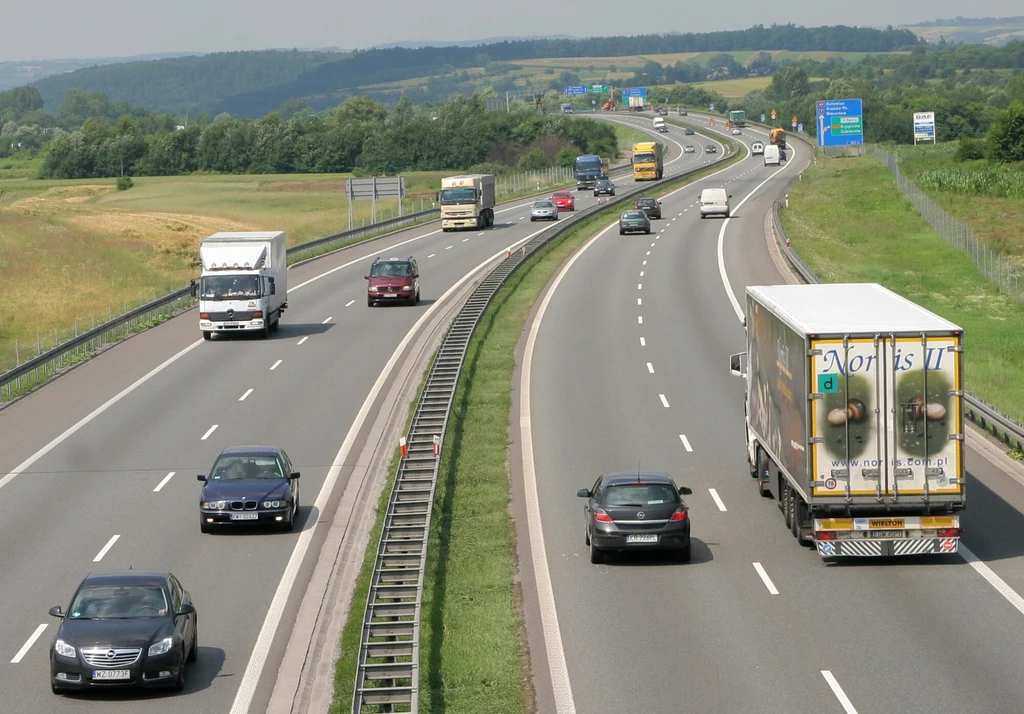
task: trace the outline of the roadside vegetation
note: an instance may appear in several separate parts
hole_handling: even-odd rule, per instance
[[[899,193],[889,169],[874,158],[820,159],[804,173],[803,180],[789,188],[790,207],[782,212],[783,224],[795,250],[821,280],[829,282],[877,282],[965,328],[966,388],[1018,420],[1024,420],[1024,385],[1018,377],[1022,334],[1024,330],[1024,306],[997,292],[964,252],[944,241]],[[982,210],[987,202],[976,199],[976,210]]]
[[[558,268],[586,241],[611,221],[617,211],[607,210],[587,220],[549,244],[515,274],[498,293],[471,340],[455,397],[438,474],[425,583],[420,645],[420,711],[453,714],[520,714],[531,706],[530,676],[518,583],[515,527],[510,515],[511,488],[508,458],[512,378],[515,367],[515,349],[534,304]],[[358,656],[359,637],[369,581],[375,559],[375,540],[370,541],[358,587],[341,639],[341,655],[336,665],[333,714],[349,711]],[[673,181],[645,195],[661,195],[738,161],[743,154],[737,154],[696,174]],[[379,536],[386,499],[382,497],[376,532]],[[392,482],[398,465],[394,462],[390,478]]]

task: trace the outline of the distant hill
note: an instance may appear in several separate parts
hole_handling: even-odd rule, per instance
[[[376,45],[369,49],[385,49],[396,48],[417,49],[425,47],[473,47],[481,45],[494,44],[505,42],[511,42],[537,40],[574,40],[580,38],[569,35],[546,35],[544,36],[502,36],[462,41],[405,41]]]
[[[487,65],[541,58],[590,57],[625,57],[656,54],[775,50],[802,52],[886,52],[908,48],[920,42],[912,31],[839,26],[807,28],[789,24],[721,32],[566,39],[505,40],[496,43],[413,48],[395,47],[342,53],[323,51],[266,51],[222,53],[92,67],[36,81],[48,111],[55,111],[69,87],[103,92],[113,101],[126,101],[153,111],[178,114],[206,111],[212,115],[225,112],[245,117],[262,116],[292,99],[303,99],[315,110],[336,104],[367,86],[483,68]]]
[[[1024,40],[1024,16],[1002,18],[965,18],[943,19],[902,26],[931,43],[936,43],[943,39],[947,42],[975,44],[1003,45],[1012,40]]]
[[[87,67],[190,56],[203,54],[183,52],[179,53],[163,53],[140,55],[125,57],[96,58],[86,59],[81,58],[14,61],[0,61],[0,91],[32,83],[45,77],[71,72]]]

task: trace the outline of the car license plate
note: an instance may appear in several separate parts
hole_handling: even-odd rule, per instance
[[[93,680],[123,680],[130,679],[130,670],[93,670]]]
[[[395,293],[385,293],[384,292],[383,297],[388,298],[396,297],[397,294]]]
[[[654,534],[631,534],[626,537],[627,543],[658,543],[658,535]]]
[[[231,513],[231,520],[257,520],[259,515],[255,512],[242,512],[240,513]]]
[[[869,532],[869,536],[872,538],[906,538],[906,531],[898,530],[874,530]]]

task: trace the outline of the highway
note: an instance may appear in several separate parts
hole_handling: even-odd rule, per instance
[[[518,480],[516,512],[527,514],[528,527],[520,525],[520,552],[527,565],[527,627],[537,681],[538,709],[559,714],[626,711],[672,714],[687,711],[733,713],[1018,712],[1024,699],[1024,681],[1015,672],[1024,631],[1024,573],[1019,542],[1024,494],[1020,469],[1008,474],[985,458],[997,450],[975,433],[969,435],[965,552],[963,556],[828,564],[795,542],[773,500],[762,498],[748,473],[744,450],[742,381],[729,373],[728,356],[743,349],[743,331],[737,312],[746,285],[784,283],[765,245],[764,218],[786,181],[809,162],[806,145],[791,140],[790,162],[780,170],[750,158],[697,186],[726,185],[733,196],[734,218],[698,220],[698,186],[665,198],[657,236],[620,236],[614,228],[587,244],[552,285],[528,328],[518,401],[513,408],[513,423],[521,424],[513,480]],[[601,472],[639,469],[670,472],[681,485],[691,486],[693,562],[681,565],[653,557],[618,558],[603,566],[590,564],[578,488],[589,488]],[[742,138],[749,143],[760,131],[747,127]]]
[[[48,689],[48,650],[59,621],[46,615],[51,604],[65,606],[81,578],[89,571],[124,568],[172,570],[190,591],[199,613],[199,659],[189,670],[185,694],[99,693],[105,710],[116,712],[236,712],[265,710],[297,604],[304,585],[358,449],[349,448],[362,425],[357,418],[394,351],[447,290],[549,225],[529,222],[530,198],[498,207],[494,229],[443,234],[435,221],[295,267],[290,272],[289,304],[278,332],[266,341],[241,338],[202,342],[194,310],[130,339],[0,412],[0,600],[5,608],[0,627],[0,710],[7,712],[70,712],[93,706],[86,697],[55,697]],[[199,534],[197,473],[206,473],[217,455],[226,446],[255,443],[282,445],[301,472],[302,527],[291,533]],[[366,307],[364,274],[375,256],[411,256],[418,258],[422,277],[422,302],[418,307]],[[705,163],[704,153],[681,154],[682,131],[674,127],[668,136],[668,173]],[[577,207],[589,207],[596,200],[587,192],[577,194]],[[630,120],[647,129],[651,120]],[[632,180],[618,178],[620,188]]]

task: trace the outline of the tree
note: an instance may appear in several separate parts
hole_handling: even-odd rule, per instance
[[[1014,102],[996,118],[989,131],[987,144],[990,158],[997,161],[1007,163],[1024,161],[1024,102]]]
[[[354,96],[346,99],[335,109],[334,117],[339,126],[350,122],[367,123],[376,123],[383,122],[387,116],[387,110],[379,103],[366,97]]]
[[[771,82],[766,90],[766,96],[773,101],[785,101],[807,95],[809,91],[809,78],[806,71],[798,67],[788,67],[773,74]]]

